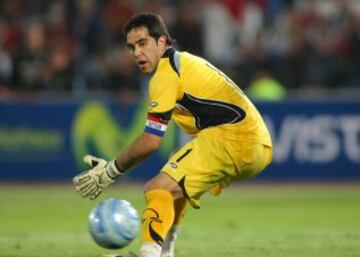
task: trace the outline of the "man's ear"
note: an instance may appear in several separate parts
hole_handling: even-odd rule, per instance
[[[161,35],[163,36],[160,36],[158,40],[158,44],[161,44],[161,46],[166,46],[167,42],[166,44],[167,40],[167,37],[165,35]]]

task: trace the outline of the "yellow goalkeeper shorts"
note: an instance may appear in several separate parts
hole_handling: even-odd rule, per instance
[[[215,195],[220,194],[222,189],[226,187],[235,180],[243,180],[254,176],[261,172],[272,161],[272,148],[259,143],[241,141],[241,137],[238,141],[223,138],[220,130],[215,127],[201,131],[194,139],[189,142],[172,156],[162,169],[162,171],[174,179],[182,188],[185,196],[194,208],[200,208],[200,196],[209,191]]]

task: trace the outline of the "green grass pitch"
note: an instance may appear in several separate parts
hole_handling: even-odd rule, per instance
[[[218,197],[207,195],[203,198],[201,210],[188,210],[177,245],[176,257],[360,257],[360,184],[329,185],[317,184],[306,185],[292,184],[252,184],[236,185],[231,187]],[[91,208],[101,200],[114,197],[130,200],[141,213],[144,204],[141,185],[131,185],[115,184],[96,201],[85,200],[76,194],[72,186],[55,184],[16,185],[0,184],[0,257],[98,257],[106,253],[116,253],[97,247],[87,232],[87,217]],[[136,251],[140,243],[136,240],[121,252]]]

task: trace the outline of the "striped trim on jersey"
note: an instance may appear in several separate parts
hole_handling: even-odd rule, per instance
[[[156,135],[160,136],[164,136],[165,133],[169,122],[163,120],[158,117],[153,116],[149,114],[146,121],[145,132]]]
[[[173,48],[168,48],[163,55],[162,58],[169,58],[169,61],[172,68],[177,74],[180,78],[181,72],[180,57],[180,53]]]

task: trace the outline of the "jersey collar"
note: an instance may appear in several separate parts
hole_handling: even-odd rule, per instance
[[[164,53],[161,57],[162,58],[168,58],[174,54],[175,50],[173,47],[169,47]]]

